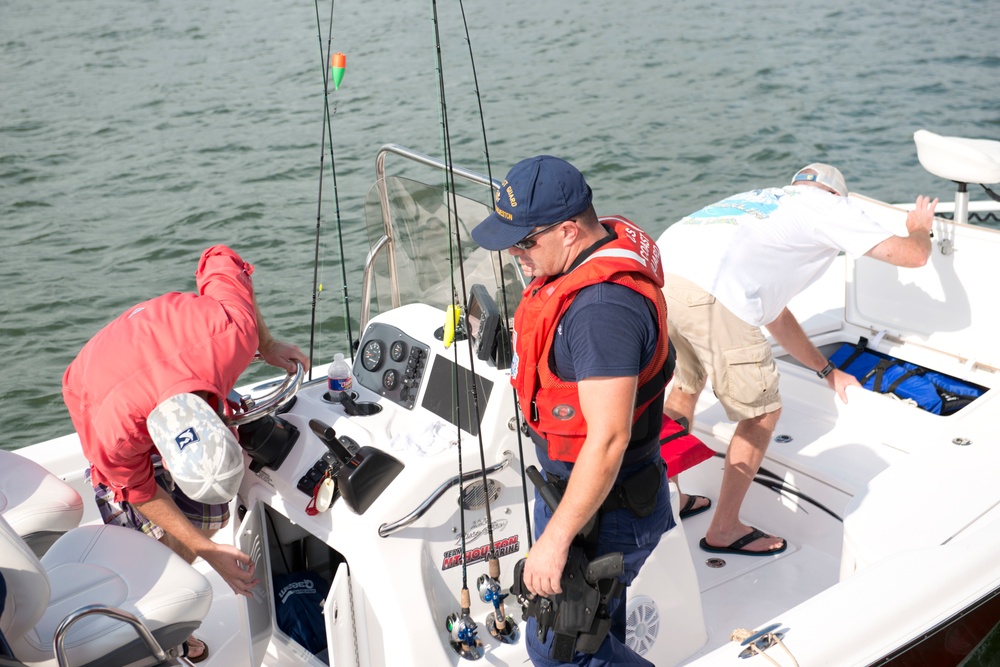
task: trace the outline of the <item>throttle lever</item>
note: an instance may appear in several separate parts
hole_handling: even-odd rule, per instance
[[[354,457],[339,440],[333,427],[325,424],[317,419],[311,419],[309,423],[310,428],[338,460],[343,464],[346,464]]]

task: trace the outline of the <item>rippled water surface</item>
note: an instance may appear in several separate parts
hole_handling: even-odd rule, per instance
[[[228,243],[255,263],[260,304],[274,333],[306,347],[309,337],[314,247],[318,213],[322,223],[320,279],[339,294],[341,261],[335,234],[338,202],[352,299],[359,293],[358,269],[367,250],[362,203],[373,180],[375,151],[393,141],[439,157],[443,153],[431,2],[337,2],[333,16],[333,49],[348,54],[344,85],[330,96],[337,182],[336,200],[327,156],[322,209],[318,205],[323,106],[322,58],[329,12],[309,3],[98,0],[59,3],[0,0],[0,226],[0,405],[4,411],[3,448],[18,448],[71,430],[60,396],[60,374],[86,340],[127,306],[162,292],[191,289],[199,251],[212,243]],[[467,2],[466,8],[494,176],[531,153],[554,153],[577,163],[594,187],[598,212],[626,214],[656,234],[682,215],[739,189],[785,182],[800,165],[817,160],[839,164],[851,188],[881,199],[904,202],[923,192],[951,199],[950,185],[924,172],[916,161],[911,134],[918,128],[962,136],[1000,139],[998,30],[1000,6],[995,0],[876,2],[855,0],[807,5],[767,0],[570,2],[511,0],[505,3]],[[482,130],[458,4],[438,3],[451,146],[457,163],[485,173]],[[343,309],[336,298],[320,299],[318,363],[343,349]]]

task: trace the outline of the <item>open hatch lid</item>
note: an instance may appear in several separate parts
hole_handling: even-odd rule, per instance
[[[1000,329],[1000,297],[997,293],[994,276],[1000,263],[1000,231],[980,226],[954,223],[948,220],[935,219],[932,256],[926,265],[918,269],[901,268],[866,257],[847,262],[846,319],[850,323],[871,329],[874,334],[885,329],[887,334],[909,343],[933,349],[955,357],[962,363],[984,365],[1000,370],[1000,346],[995,342]],[[887,223],[897,234],[906,235],[906,210],[864,197],[851,194],[873,219]],[[942,253],[942,241],[951,241],[951,253]]]

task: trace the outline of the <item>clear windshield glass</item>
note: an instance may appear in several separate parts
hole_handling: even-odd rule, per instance
[[[426,303],[443,309],[452,303],[464,303],[460,262],[464,262],[465,286],[483,284],[503,311],[504,291],[510,314],[515,309],[523,288],[523,281],[518,265],[508,253],[490,252],[477,246],[470,236],[470,229],[492,212],[489,206],[466,197],[447,195],[443,187],[427,185],[411,179],[389,176],[384,180],[385,200],[380,202],[381,193],[378,182],[368,193],[365,210],[370,250],[379,249],[373,267],[372,316],[397,306],[417,302]],[[461,258],[455,234],[456,226],[461,240]],[[501,289],[501,275],[506,279],[505,291]],[[383,217],[383,202],[388,222],[388,230]],[[393,265],[396,277],[395,284],[391,278]],[[394,302],[393,290],[398,298]]]

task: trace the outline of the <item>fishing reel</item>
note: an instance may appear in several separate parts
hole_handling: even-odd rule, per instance
[[[483,657],[484,653],[483,646],[477,635],[478,626],[468,613],[459,614],[453,613],[447,617],[445,626],[448,633],[452,648],[463,658],[470,660],[477,660]]]
[[[503,593],[499,581],[495,578],[487,574],[482,574],[477,581],[477,588],[482,601],[493,605],[494,609],[486,618],[486,626],[492,636],[504,643],[513,644],[519,640],[519,628],[512,617],[504,613],[502,605],[504,599],[508,597],[508,593]]]

